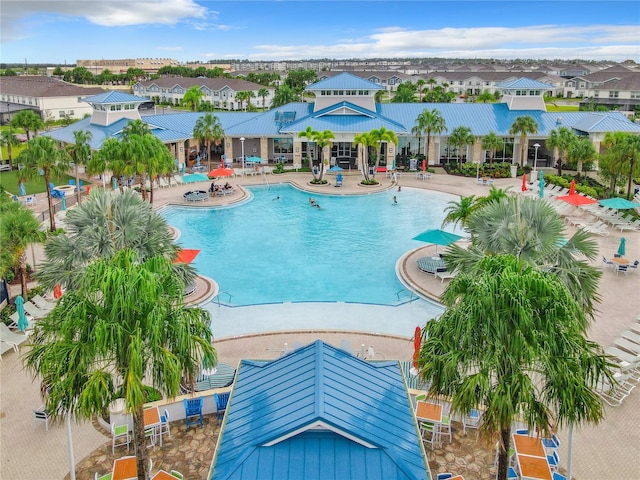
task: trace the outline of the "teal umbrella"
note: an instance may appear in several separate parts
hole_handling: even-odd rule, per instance
[[[25,196],[26,194],[26,189],[24,183],[21,182],[19,185],[19,192],[21,196]]]
[[[113,190],[118,190],[118,183],[116,177],[114,177],[116,176],[112,177],[112,186]]]
[[[625,237],[623,237],[620,239],[620,243],[617,252],[617,254],[621,256],[623,258],[626,252],[626,241]]]
[[[17,295],[15,299],[15,303],[19,318],[18,319],[17,326],[19,330],[24,332],[28,327],[28,321],[24,307],[24,299],[21,295]]]
[[[61,198],[61,210],[63,210],[63,211],[67,209],[66,196],[67,195],[63,195]]]
[[[607,208],[624,209],[629,209],[633,208],[640,207],[640,203],[632,202],[623,198],[615,197],[614,198],[604,199],[599,201],[600,205]]]
[[[544,178],[544,174],[542,170],[540,170],[539,175],[539,198],[543,198],[544,196],[544,191],[545,185]]]
[[[448,232],[438,229],[431,229],[423,232],[412,239],[431,244],[436,244],[436,254],[438,245],[447,246],[463,238],[462,236]]]

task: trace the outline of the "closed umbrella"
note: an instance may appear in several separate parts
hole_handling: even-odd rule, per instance
[[[112,177],[112,186],[113,190],[118,190],[118,184],[116,176]]]
[[[426,171],[426,161],[424,158],[422,161],[422,171]]]
[[[410,372],[413,375],[417,375],[418,371],[418,361],[421,343],[421,327],[417,326],[414,333],[414,345],[413,362],[413,366]]]
[[[626,241],[625,237],[621,237],[619,246],[617,252],[617,254],[621,256],[623,258],[626,252]]]
[[[539,175],[539,197],[542,198],[544,197],[544,191],[545,185],[544,178],[544,174],[542,170],[540,170]]]
[[[63,294],[62,289],[59,283],[55,285],[53,291],[53,295],[54,299],[58,300]]]
[[[569,193],[569,195],[574,195],[576,194],[575,187],[576,187],[575,180],[572,180],[570,184]]]
[[[63,195],[61,198],[61,210],[63,210],[63,211],[67,209],[66,196],[67,195]]]
[[[24,299],[21,295],[17,295],[15,299],[15,303],[19,318],[17,324],[18,330],[22,331],[24,332],[28,327],[28,321],[24,307]]]
[[[522,184],[521,188],[522,192],[526,192],[527,191],[527,187],[526,182],[527,184],[526,174],[523,174],[522,179]]]
[[[19,185],[19,190],[20,196],[25,196],[26,194],[26,189],[24,183],[21,182]]]

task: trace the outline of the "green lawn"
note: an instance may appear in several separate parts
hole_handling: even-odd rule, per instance
[[[579,106],[577,105],[560,105],[556,106],[552,104],[548,103],[547,102],[546,107],[547,112],[575,112],[579,111]]]
[[[0,172],[0,186],[6,191],[12,194],[19,195],[19,172],[15,170],[13,171]],[[28,195],[46,192],[46,185],[43,177],[41,176],[34,179],[28,179],[25,183],[26,192]],[[61,178],[51,179],[51,182],[55,185],[59,185],[68,184],[70,179],[74,177],[66,175]],[[87,183],[84,181],[83,185]]]

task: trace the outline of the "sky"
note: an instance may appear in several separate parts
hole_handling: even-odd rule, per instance
[[[0,0],[0,61],[4,63],[44,63],[73,64],[79,59],[170,58],[183,62],[240,59],[274,61],[280,60],[418,57],[452,58],[630,60],[640,62],[640,2],[633,0],[603,2],[590,0],[548,1],[501,0],[497,1],[353,1],[282,1],[124,0]]]

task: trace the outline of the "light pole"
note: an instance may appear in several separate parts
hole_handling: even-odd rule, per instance
[[[242,165],[243,171],[245,168],[245,161],[244,150],[244,146],[245,138],[243,137],[240,138],[241,146],[241,153]]]
[[[533,145],[535,149],[534,158],[534,167],[532,172],[531,183],[533,183],[537,177],[537,160],[538,150],[541,146],[537,143]]]

